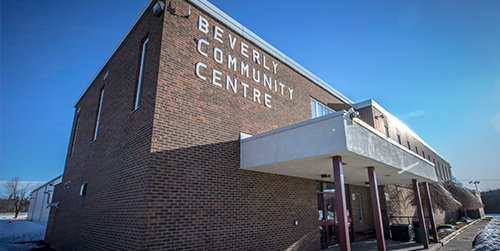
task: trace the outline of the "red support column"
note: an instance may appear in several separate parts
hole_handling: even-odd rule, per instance
[[[378,187],[375,170],[373,166],[367,168],[368,172],[370,188],[371,198],[373,211],[375,228],[377,243],[378,251],[386,251],[386,247],[385,243],[383,226],[381,212],[380,202],[379,198]]]
[[[425,217],[423,211],[420,193],[418,184],[416,179],[411,180],[413,184],[413,188],[417,206],[417,210],[419,221],[422,237],[423,244],[425,249],[429,249],[429,243],[425,221]]]
[[[350,251],[351,249],[349,233],[348,226],[348,222],[346,202],[345,191],[344,177],[342,164],[342,160],[341,156],[336,156],[332,158],[333,160],[333,168],[335,187],[335,193],[337,213],[338,227],[338,238],[340,246],[340,251]]]
[[[423,184],[427,203],[428,213],[428,214],[430,218],[430,225],[432,233],[433,239],[435,243],[439,242],[435,220],[432,208],[432,202],[429,190],[429,187],[427,182],[424,182]]]

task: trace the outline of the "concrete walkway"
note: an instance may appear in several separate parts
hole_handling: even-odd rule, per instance
[[[394,241],[386,238],[386,246],[387,250],[400,251],[413,251],[420,250],[433,251],[437,250],[441,247],[441,243],[430,243],[429,249],[424,249],[423,244],[412,242]],[[371,238],[364,240],[360,241],[351,243],[351,251],[377,251],[377,244],[375,238]],[[340,251],[340,247],[336,246],[325,250],[328,251]]]
[[[477,235],[489,222],[492,218],[489,218],[478,221],[453,238],[445,243],[443,247],[441,243],[430,243],[429,249],[424,249],[423,244],[412,242],[408,242],[394,241],[389,239],[385,239],[387,250],[398,251],[414,251],[418,250],[435,251],[437,250],[442,251],[470,251],[472,247],[472,242]],[[377,244],[375,238],[372,238],[351,243],[351,251],[377,251]],[[339,245],[325,250],[328,251],[340,251]]]
[[[442,247],[438,251],[470,251],[472,248],[472,244],[475,238],[484,227],[490,222],[491,218],[487,218],[480,221],[470,227],[463,232],[458,235],[448,242]]]

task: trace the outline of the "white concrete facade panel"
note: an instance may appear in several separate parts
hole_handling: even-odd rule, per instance
[[[423,158],[407,150],[378,132],[357,118],[352,120],[345,111],[341,111],[247,138],[241,140],[241,161],[239,166],[243,169],[306,178],[319,180],[322,174],[330,174],[333,178],[332,162],[331,157],[341,155],[344,165],[345,183],[363,186],[368,180],[366,168],[373,165],[377,170],[379,185],[400,184],[408,184],[413,178],[423,182],[437,182],[434,165]]]

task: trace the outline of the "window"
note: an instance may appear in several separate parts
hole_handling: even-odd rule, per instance
[[[135,106],[134,110],[139,108],[141,103],[141,96],[143,83],[144,73],[145,57],[147,49],[147,46],[149,39],[146,39],[144,43],[143,42],[141,60],[140,62],[139,77],[136,92],[135,102]]]
[[[428,156],[427,156],[429,161],[431,161],[431,158],[429,154]]]
[[[364,222],[364,219],[362,206],[361,195],[358,193],[356,193],[357,207],[358,211],[359,219],[360,222]]]
[[[409,150],[411,150],[410,142],[408,141],[407,140],[407,145]]]
[[[418,147],[415,147],[415,151],[418,155]]]
[[[426,152],[422,151],[422,155],[425,160],[425,153]]]
[[[329,114],[334,112],[335,111],[330,108],[311,98],[311,108],[312,118],[314,118]]]
[[[77,134],[79,122],[79,116],[78,114],[75,122],[75,128],[73,134],[73,139],[72,137],[70,152],[69,157],[71,158],[73,156]]]
[[[87,187],[87,183],[85,183],[81,186],[80,195],[80,196],[84,196],[86,193]]]
[[[441,174],[441,169],[439,161],[438,161],[436,166],[439,178],[443,179],[442,172]]]
[[[97,113],[95,127],[93,138],[93,142],[95,139],[96,141],[97,135],[99,124],[100,118],[102,105],[104,90],[104,86],[101,90],[99,99],[99,103],[97,109]]]
[[[397,135],[398,141],[398,142],[401,146],[401,138],[399,134]]]
[[[386,137],[389,138],[389,130],[387,126],[385,126],[385,129]]]

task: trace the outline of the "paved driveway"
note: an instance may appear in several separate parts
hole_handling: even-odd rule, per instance
[[[439,249],[439,251],[470,251],[472,248],[472,243],[479,232],[488,224],[491,219],[483,219],[482,221],[475,224],[465,231],[457,236],[455,238]]]

